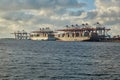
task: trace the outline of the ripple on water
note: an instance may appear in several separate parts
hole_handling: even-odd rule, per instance
[[[12,41],[7,40],[7,41],[3,40],[5,41],[0,41],[0,79],[3,80],[120,80],[120,62],[119,58],[120,54],[119,55],[120,49],[120,43],[106,43],[98,42],[100,43],[94,42],[63,42],[43,41],[30,41],[25,40],[19,41],[14,40]]]

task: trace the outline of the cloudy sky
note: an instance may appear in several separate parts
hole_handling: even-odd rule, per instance
[[[111,28],[110,34],[115,35],[119,34],[120,36],[120,0],[0,0],[0,38],[11,37],[15,37],[9,33],[11,33],[15,31],[22,30],[24,29],[25,30],[29,32],[33,30],[39,29],[39,28],[44,26],[46,27],[50,27],[54,29],[58,28],[62,28],[66,25],[77,24],[81,24],[85,22],[92,24],[96,23],[98,21],[103,24],[109,28]]]

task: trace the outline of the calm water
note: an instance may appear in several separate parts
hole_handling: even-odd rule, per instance
[[[0,40],[0,80],[120,80],[120,43],[116,43],[108,42],[109,43],[101,42],[65,42],[45,41],[32,41],[28,40],[23,41],[15,40]]]

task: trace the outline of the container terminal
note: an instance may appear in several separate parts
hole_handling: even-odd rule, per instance
[[[35,40],[50,41],[89,41],[93,42],[91,41],[104,42],[120,42],[120,36],[118,35],[111,38],[111,37],[108,33],[108,31],[112,30],[105,27],[101,24],[98,21],[96,24],[96,27],[92,27],[87,23],[81,25],[77,25],[79,24],[68,26],[70,25],[66,25],[66,28],[62,29],[59,29],[54,31],[52,30],[48,27],[44,28],[40,28],[39,30],[33,31],[29,33],[28,33],[25,31],[24,30],[15,32],[11,34],[14,34],[15,38],[15,39],[20,40],[26,39],[31,40]]]

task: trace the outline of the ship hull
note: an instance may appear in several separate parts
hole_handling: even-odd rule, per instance
[[[55,39],[56,38],[44,37],[32,37],[31,40],[35,40],[46,41],[54,41]]]
[[[90,37],[60,37],[62,38],[57,38],[58,41],[86,41],[90,39]]]
[[[48,40],[48,37],[32,37],[31,40]]]

